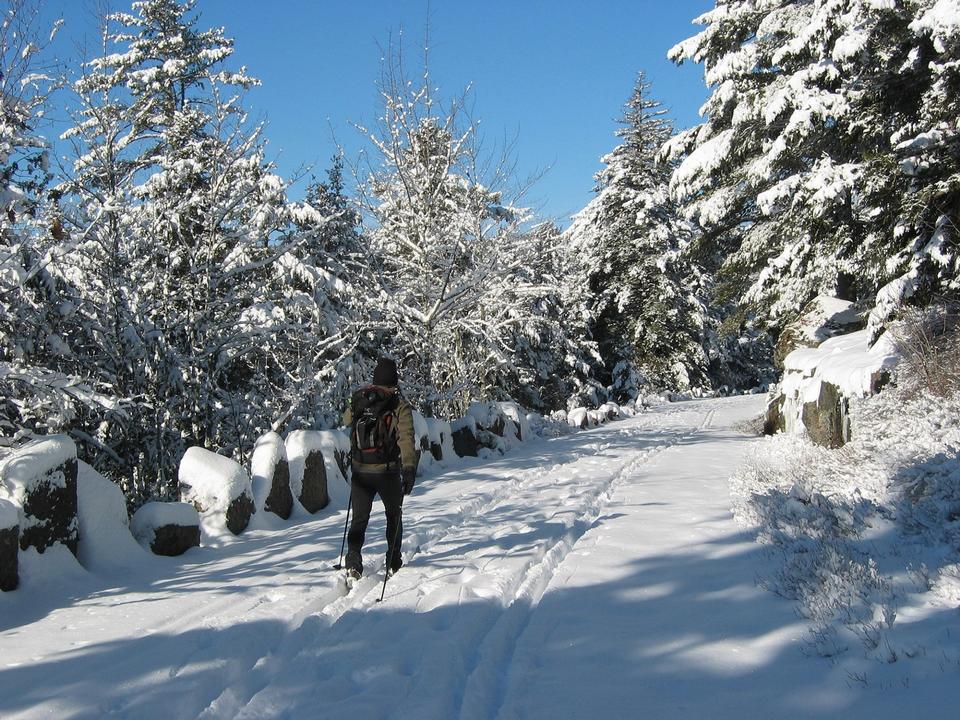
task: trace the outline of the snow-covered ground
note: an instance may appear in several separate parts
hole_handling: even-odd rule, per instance
[[[956,717],[955,670],[907,686],[877,687],[857,681],[844,660],[811,657],[804,640],[808,627],[788,601],[756,587],[756,579],[772,561],[752,533],[732,519],[728,480],[757,440],[730,428],[760,412],[765,399],[755,396],[664,405],[637,417],[559,438],[527,442],[503,458],[461,461],[421,479],[405,510],[405,567],[387,585],[385,601],[378,605],[384,547],[382,514],[375,511],[365,556],[369,574],[346,596],[330,566],[337,561],[343,529],[345,493],[333,493],[342,508],[284,523],[263,523],[234,540],[190,551],[179,559],[143,555],[121,569],[83,570],[66,552],[23,556],[20,590],[0,595],[0,718],[420,718],[695,718],[800,717],[893,718],[920,711],[926,717]]]

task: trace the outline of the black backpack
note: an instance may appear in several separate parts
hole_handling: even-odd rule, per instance
[[[365,464],[386,464],[399,458],[400,452],[398,442],[398,414],[399,394],[377,386],[368,386],[355,391],[351,399],[353,415],[351,431],[351,448],[353,461]]]

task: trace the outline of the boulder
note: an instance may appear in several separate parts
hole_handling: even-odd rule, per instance
[[[303,461],[303,472],[301,480],[301,491],[297,499],[309,513],[314,514],[329,505],[329,495],[327,485],[327,477],[323,453],[318,448],[309,451]]]
[[[455,453],[459,457],[477,457],[481,446],[476,436],[476,425],[472,418],[464,418],[451,424],[452,439]]]
[[[801,413],[801,420],[811,440],[818,445],[829,448],[839,448],[849,440],[848,400],[843,397],[838,387],[830,382],[821,382],[817,399],[803,404]]]
[[[0,499],[0,591],[11,591],[17,588],[19,581],[18,559],[19,547],[19,514],[16,507],[12,502]]]
[[[55,435],[31,442],[11,454],[0,467],[0,497],[7,499],[20,508],[21,517],[19,543],[22,550],[32,547],[41,553],[56,542],[67,546],[76,556],[79,536],[77,512],[77,467],[76,446],[69,437]]]
[[[293,495],[291,491],[289,465],[284,442],[278,434],[271,432],[259,438],[255,446],[251,461],[251,479],[255,509],[273,513],[283,519],[290,519],[293,507]]]
[[[222,522],[231,533],[238,535],[245,530],[255,509],[253,499],[252,485],[249,473],[234,460],[199,447],[190,447],[180,462],[179,473],[181,500],[191,504],[207,519],[215,523]]]
[[[859,330],[852,333],[827,339],[815,348],[801,347],[789,354],[784,361],[785,371],[782,381],[768,403],[764,431],[771,432],[779,431],[806,433],[813,442],[831,448],[839,447],[850,439],[849,404],[852,399],[867,397],[879,391],[889,380],[891,370],[899,362],[899,354],[892,340],[886,334],[871,344],[869,330]]]
[[[142,506],[134,515],[131,521],[131,531],[138,542],[147,547],[155,554],[166,556],[179,556],[189,549],[200,545],[201,535],[199,514],[192,505],[185,503],[175,503],[151,502]]]

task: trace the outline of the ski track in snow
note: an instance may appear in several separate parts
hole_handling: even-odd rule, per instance
[[[152,653],[172,659],[169,666],[136,657],[143,670],[133,673],[122,653],[106,653],[92,662],[97,677],[126,677],[131,690],[96,699],[96,690],[44,704],[43,713],[75,717],[113,716],[226,718],[337,717],[350,710],[356,717],[495,718],[504,700],[517,643],[564,560],[605,515],[615,492],[655,456],[711,426],[717,407],[709,402],[667,405],[651,413],[561,438],[524,444],[503,458],[463,463],[425,478],[409,501],[404,523],[404,568],[388,582],[384,603],[378,605],[383,579],[382,509],[376,503],[364,550],[368,573],[349,592],[331,575],[317,577],[314,591],[286,590],[282,572],[271,586],[261,581],[255,592],[219,592],[191,605],[188,592],[136,630],[150,637]],[[272,537],[263,539],[263,557],[251,558],[240,540],[220,563],[225,579],[235,570],[229,563],[268,562]],[[218,576],[216,555],[204,555],[212,567],[188,566],[177,581],[186,588],[192,578],[211,587]],[[344,515],[338,513],[311,527],[323,531],[326,542],[340,541]],[[287,543],[311,543],[305,526],[275,533]],[[367,691],[368,684],[382,681],[390,701]],[[157,601],[146,588],[128,602]],[[111,610],[108,603],[86,609],[88,615]],[[83,671],[77,670],[70,687],[82,685]],[[380,633],[385,637],[382,646],[370,639]],[[137,690],[145,686],[152,690],[141,697]],[[29,710],[16,717],[37,717]]]
[[[658,441],[631,450],[617,460],[618,470],[598,482],[590,476],[579,484],[572,500],[562,501],[560,509],[548,504],[545,520],[561,520],[551,534],[538,540],[529,557],[495,580],[493,591],[482,586],[489,583],[486,566],[467,563],[457,572],[430,573],[431,559],[434,548],[463,547],[477,528],[494,528],[503,521],[489,518],[499,510],[514,508],[514,515],[558,486],[557,478],[567,469],[606,453],[614,443],[600,440],[587,445],[588,454],[573,453],[546,467],[535,467],[498,481],[492,492],[481,492],[435,518],[415,517],[411,525],[423,529],[406,535],[405,568],[388,582],[386,602],[417,593],[417,608],[427,612],[478,597],[497,600],[497,611],[486,613],[485,623],[472,623],[469,633],[474,652],[469,665],[462,672],[463,677],[452,689],[451,708],[457,708],[451,717],[472,718],[493,717],[502,698],[514,645],[559,565],[584,534],[593,527],[607,505],[614,490],[655,454],[693,436],[693,432],[663,430],[653,434]],[[270,717],[277,706],[273,700],[251,706],[233,715],[243,697],[248,705],[265,689],[269,693],[273,681],[297,656],[287,647],[276,654],[287,662],[260,663],[257,673],[242,693],[232,686],[201,717]],[[345,596],[326,597],[304,609],[303,615],[319,614],[323,621],[318,625],[328,631],[349,612],[369,610],[381,593],[383,562]],[[607,426],[619,441],[642,442],[652,431],[641,418],[633,427]],[[698,431],[709,426],[715,411],[709,408],[695,427]],[[680,409],[660,415],[659,420],[682,413]],[[230,711],[225,714],[216,711],[221,704]],[[312,643],[310,653],[317,652]]]

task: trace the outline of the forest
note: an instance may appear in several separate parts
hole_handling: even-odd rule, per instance
[[[52,62],[46,50],[59,26],[42,27],[36,0],[10,0],[0,31],[0,453],[41,435],[64,432],[76,441],[81,458],[121,486],[131,506],[178,496],[176,466],[188,447],[201,446],[244,462],[263,433],[336,427],[351,388],[367,380],[379,354],[391,355],[401,367],[404,392],[424,415],[453,418],[478,399],[511,400],[538,412],[634,399],[647,392],[695,396],[763,390],[779,376],[777,344],[808,303],[823,294],[852,302],[875,338],[907,309],[951,303],[956,294],[960,200],[960,13],[952,0],[722,0],[696,20],[701,30],[669,51],[674,63],[702,63],[709,94],[699,126],[676,132],[641,67],[622,107],[592,198],[567,227],[524,206],[508,160],[485,152],[466,95],[438,98],[428,75],[408,77],[399,51],[388,53],[377,81],[380,121],[363,129],[370,150],[363,159],[338,155],[299,199],[265,154],[269,126],[252,121],[245,95],[259,82],[235,55],[228,29],[203,26],[200,0],[144,0],[103,18],[102,53],[68,68]],[[45,137],[43,120],[53,108],[69,108],[72,126],[58,137]],[[54,143],[69,147],[70,164],[52,162]]]

